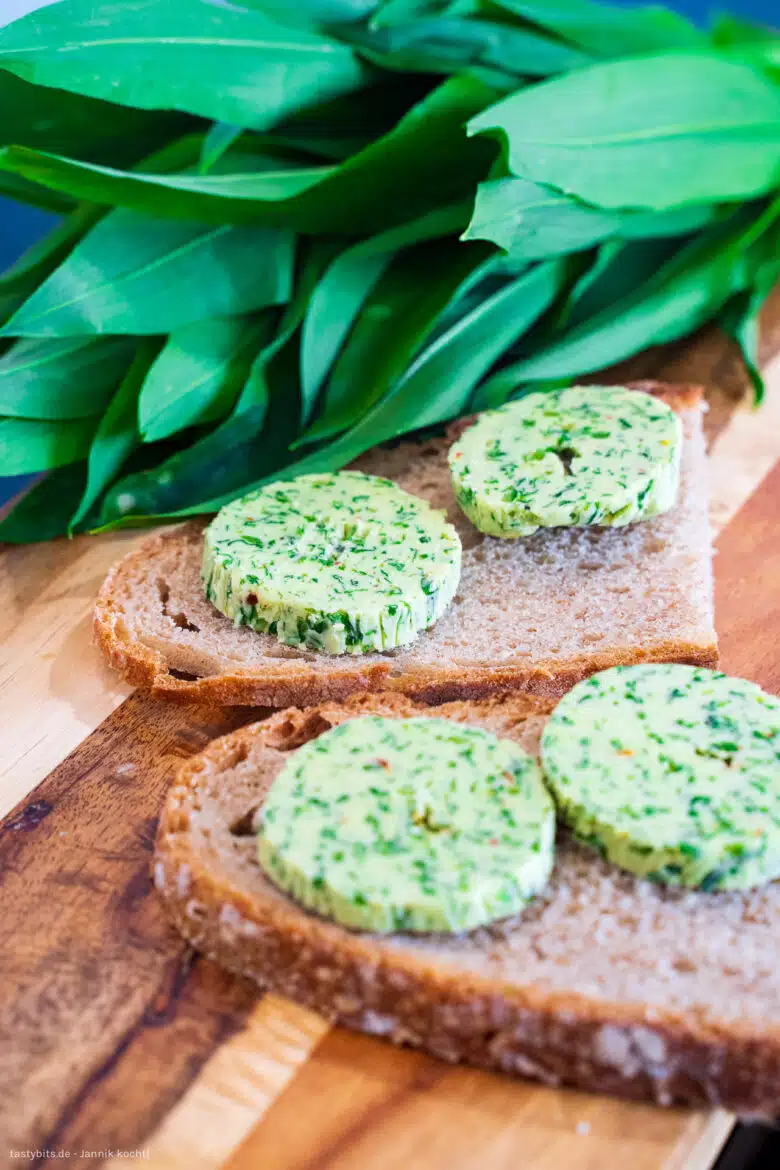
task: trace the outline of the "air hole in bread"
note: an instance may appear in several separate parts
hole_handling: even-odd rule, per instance
[[[229,829],[232,836],[239,837],[248,837],[256,835],[258,828],[257,820],[260,809],[260,805],[254,805],[230,824]]]
[[[172,616],[168,610],[168,604],[170,597],[170,587],[167,581],[163,578],[158,578],[157,583],[157,590],[163,615],[170,618],[176,627],[197,633],[200,632],[200,627],[190,622],[182,611]]]
[[[249,744],[244,742],[239,741],[232,748],[228,756],[225,757],[224,764],[225,768],[234,768],[246,760],[249,754]]]
[[[298,718],[286,718],[268,729],[265,739],[267,745],[279,751],[287,751],[299,747],[322,734],[334,725],[317,711]]]
[[[173,678],[181,681],[190,682],[195,682],[199,680],[199,675],[174,668],[169,667],[167,674]]]
[[[189,620],[183,612],[179,612],[172,618],[174,625],[181,629],[197,633],[200,632],[200,627]]]

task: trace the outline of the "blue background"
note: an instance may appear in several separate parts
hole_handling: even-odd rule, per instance
[[[0,272],[9,265],[20,253],[55,221],[52,216],[32,208],[22,207],[0,199]],[[724,11],[776,24],[780,17],[780,7],[777,0],[741,0],[730,3],[711,3],[706,0],[679,0],[668,4],[698,21],[703,21],[711,14]],[[0,0],[2,7],[1,23],[5,24],[18,17],[41,6],[50,0]],[[0,478],[0,505],[21,485],[19,480]],[[630,0],[623,0],[623,6],[630,7]]]

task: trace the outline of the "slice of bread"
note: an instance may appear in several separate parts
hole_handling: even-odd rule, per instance
[[[721,1105],[742,1113],[765,1116],[780,1114],[780,881],[746,892],[717,894],[666,888],[630,876],[577,845],[559,827],[554,870],[548,889],[518,916],[460,936],[354,933],[301,908],[266,879],[256,859],[255,813],[289,752],[338,722],[368,713],[400,717],[429,714],[485,727],[534,751],[551,701],[519,695],[427,709],[400,695],[368,696],[306,710],[289,709],[220,739],[183,766],[166,802],[157,838],[155,880],[179,929],[191,943],[219,962],[350,1027],[423,1048],[449,1061],[463,1061],[540,1080],[668,1104]]]
[[[636,384],[660,394],[681,413],[685,434],[680,498],[674,509],[661,517],[619,529],[575,528],[541,531],[526,540],[504,541],[479,534],[455,504],[446,458],[448,439],[376,449],[357,462],[360,470],[394,479],[407,490],[448,511],[464,545],[460,588],[447,613],[409,648],[357,657],[323,655],[281,645],[276,639],[233,624],[205,599],[199,575],[202,552],[202,526],[195,522],[151,537],[114,567],[101,590],[95,610],[95,635],[108,660],[133,684],[150,687],[155,695],[182,700],[281,707],[341,699],[355,692],[399,691],[428,702],[477,698],[498,692],[524,691],[557,697],[589,673],[620,663],[674,661],[710,666],[718,663],[713,618],[710,535],[707,512],[706,461],[701,424],[702,402],[699,388]]]

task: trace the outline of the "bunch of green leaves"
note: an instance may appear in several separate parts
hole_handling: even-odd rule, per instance
[[[780,273],[780,39],[770,31],[724,15],[704,32],[662,6],[623,8],[588,0],[260,0],[225,6],[209,0],[61,0],[0,29],[0,193],[59,213],[57,227],[0,277],[0,474],[47,473],[0,524],[0,540],[23,541],[208,512],[268,479],[342,467],[377,443],[392,441],[536,388],[560,385],[716,319],[741,347],[760,398],[756,326],[761,305]]]

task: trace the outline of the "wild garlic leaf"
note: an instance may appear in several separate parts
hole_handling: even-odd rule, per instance
[[[138,344],[132,363],[117,388],[101,419],[93,438],[87,458],[87,476],[83,492],[68,523],[69,532],[76,531],[106,489],[121,471],[127,460],[141,441],[138,426],[138,402],[141,389],[157,352],[158,345],[150,339],[142,339]]]
[[[605,307],[535,353],[497,373],[492,380],[500,387],[516,385],[527,381],[579,375],[601,369],[649,346],[671,341],[697,328],[719,310],[731,295],[750,287],[759,267],[777,245],[777,224],[780,220],[780,201],[761,212],[747,207],[731,219],[708,230],[672,258],[640,286],[632,289],[625,297]]]
[[[132,358],[133,343],[123,338],[54,338],[50,339],[25,339],[18,341],[0,357],[0,415],[31,419],[80,419],[99,414],[106,406]]]
[[[177,174],[141,171],[124,172],[17,147],[0,150],[0,168],[80,199],[117,205],[151,215],[177,217],[218,224],[254,222],[282,226],[308,233],[368,234],[392,227],[471,194],[475,183],[486,173],[496,149],[488,140],[468,141],[463,127],[471,115],[496,99],[496,90],[468,76],[447,79],[424,97],[388,133],[339,165],[313,165],[253,151],[241,144],[226,153],[213,172]]]
[[[86,464],[81,461],[51,472],[28,490],[12,507],[10,511],[0,522],[0,542],[15,544],[48,541],[67,533],[69,519],[83,492],[86,474]]]
[[[149,371],[140,394],[138,409],[139,427],[144,443],[159,441],[191,426],[202,425],[223,417],[231,408],[248,374],[250,366],[261,343],[264,326],[251,318],[234,317],[209,319],[182,327],[171,334]]]
[[[322,441],[357,423],[384,395],[395,380],[403,375],[408,365],[461,285],[491,257],[492,249],[485,245],[462,246],[456,241],[446,240],[428,243],[400,252],[393,260],[366,298],[324,388],[321,413],[295,445]]]
[[[172,139],[198,126],[194,119],[172,112],[140,110],[29,83],[0,66],[0,146],[24,143],[28,147],[44,151],[56,151],[71,157],[85,159],[111,166],[129,166],[162,147]]]
[[[294,254],[294,237],[287,231],[251,226],[206,226],[194,222],[157,219],[121,209],[109,213],[79,242],[65,261],[41,284],[5,326],[0,335],[46,337],[109,333],[162,334],[207,317],[231,315],[286,301],[290,292]]]
[[[264,130],[292,112],[332,96],[357,90],[362,85],[366,72],[349,47],[304,27],[293,30],[262,13],[231,5],[219,6],[203,0],[140,0],[107,8],[90,0],[62,0],[58,4],[35,11],[0,30],[0,67],[30,82],[146,110],[178,110],[213,120]]]
[[[199,170],[202,175],[208,173],[223,156],[240,138],[244,132],[244,128],[221,122],[215,122],[204,137],[200,155]]]
[[[296,398],[297,374],[289,368],[297,362],[296,336],[312,292],[334,252],[330,243],[315,241],[303,253],[295,293],[279,322],[276,312],[268,310],[260,317],[265,336],[231,415],[206,435],[153,468],[126,476],[107,493],[101,515],[101,524],[111,526],[132,522],[132,518],[176,514],[185,508],[195,512],[202,501],[215,494],[236,493],[267,470],[289,460],[288,447],[297,433],[299,421]]]
[[[717,319],[719,325],[739,346],[746,370],[754,390],[754,403],[759,406],[765,394],[765,386],[760,361],[760,314],[764,303],[780,277],[780,248],[773,250],[768,247],[765,259],[761,262],[755,274],[752,285],[747,289],[736,294],[722,309]],[[780,243],[780,233],[774,237]]]
[[[58,468],[84,458],[88,452],[92,438],[98,424],[99,415],[73,420],[31,420],[23,418],[0,418],[0,466],[6,476],[22,475]]]
[[[562,260],[552,260],[536,266],[487,300],[429,347],[414,361],[406,375],[350,430],[316,451],[273,471],[274,478],[291,478],[297,475],[341,468],[376,444],[421,427],[433,425],[455,417],[463,411],[479,381],[504,350],[550,307],[567,281],[567,263]],[[183,510],[182,515],[217,510],[238,492]],[[248,485],[245,490],[252,490],[268,480],[264,477]]]
[[[590,0],[491,0],[484,6],[489,10],[504,10],[532,23],[597,56],[610,57],[647,53],[669,48],[693,46],[704,43],[705,37],[685,17],[661,5],[623,7],[614,3],[597,3]]]
[[[632,208],[667,210],[686,204],[750,198],[772,189],[780,173],[780,88],[748,64],[723,53],[679,51],[600,64],[521,90],[470,120],[469,134],[489,133],[498,137],[506,148],[508,170],[517,177],[554,186],[586,202],[607,209]]]
[[[399,249],[427,240],[455,234],[463,227],[469,215],[469,204],[464,202],[443,207],[385,232],[362,240],[343,251],[330,265],[314,291],[303,324],[301,346],[302,413],[304,422],[309,422],[319,391],[363,304]]]
[[[454,74],[467,69],[483,68],[496,71],[514,80],[515,87],[519,79],[551,75],[588,64],[592,58],[575,47],[550,38],[537,30],[503,25],[484,20],[446,15],[419,18],[408,23],[343,30],[342,34],[368,61],[385,69],[410,72]]]
[[[300,24],[310,27],[321,28],[362,19],[370,15],[381,4],[383,0],[296,0],[296,4],[291,4],[289,0],[243,0],[243,6],[247,8],[259,8],[281,22],[296,25]]]
[[[622,224],[622,213],[601,210],[553,188],[522,179],[508,177],[491,179],[479,185],[473,215],[463,239],[489,239],[514,257],[530,261],[589,248],[617,232]]]
[[[100,218],[100,209],[87,206],[73,212],[58,223],[42,238],[29,247],[13,265],[0,275],[0,327],[7,322],[42,281],[61,264],[90,227]]]

